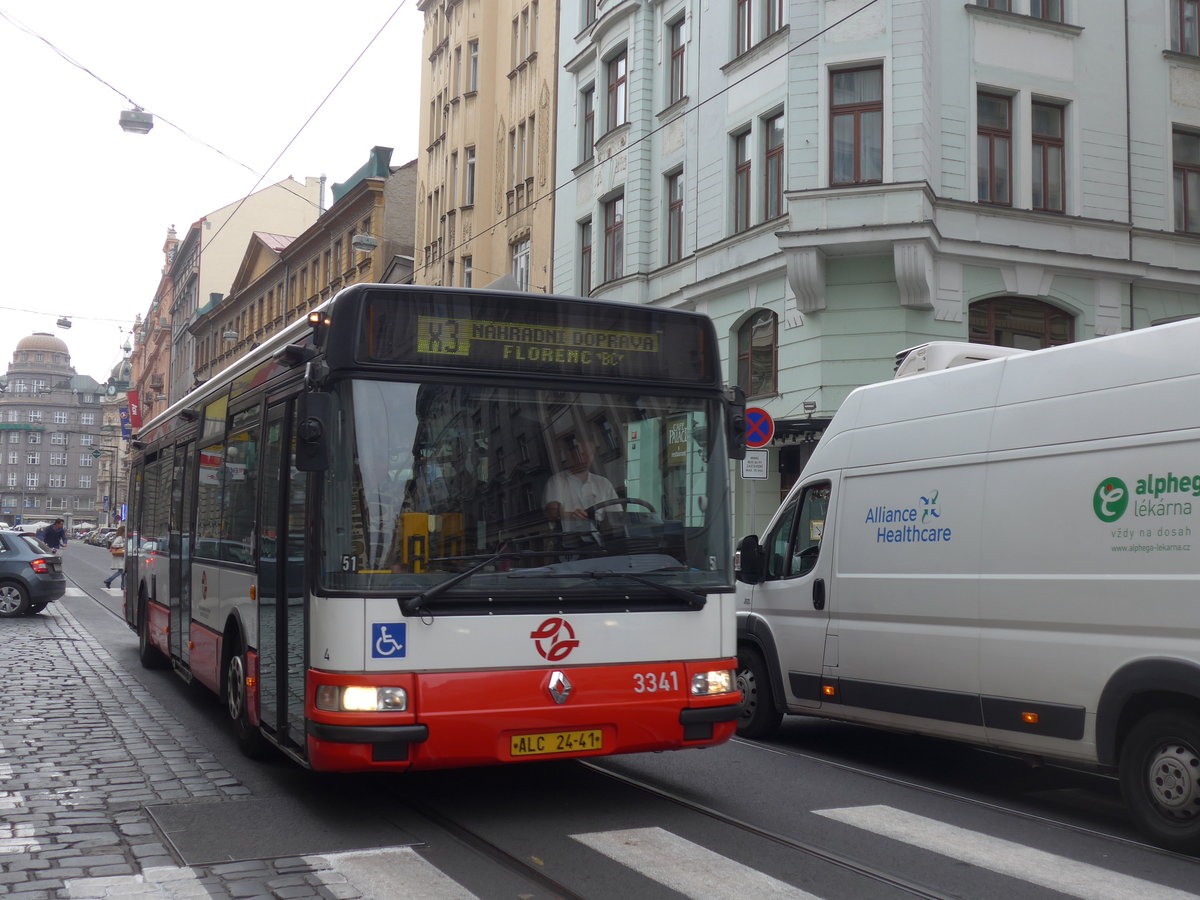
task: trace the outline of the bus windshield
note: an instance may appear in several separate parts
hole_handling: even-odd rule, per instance
[[[433,591],[440,597],[484,597],[498,603],[554,593],[565,601],[616,595],[631,602],[729,589],[732,577],[722,408],[714,396],[597,392],[486,385],[353,380],[335,387],[336,414],[329,471],[324,474],[321,523],[322,585],[328,591],[403,597]]]

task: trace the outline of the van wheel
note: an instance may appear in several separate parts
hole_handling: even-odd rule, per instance
[[[138,624],[138,648],[139,660],[142,666],[147,669],[164,669],[168,664],[169,660],[159,649],[150,642],[149,631],[148,611],[146,602],[144,597],[139,605]]]
[[[737,734],[742,737],[753,739],[769,738],[777,732],[783,716],[776,707],[771,691],[769,674],[761,653],[755,647],[745,646],[739,649],[737,677],[737,685],[742,694],[741,711],[737,726]]]
[[[1155,712],[1143,718],[1129,733],[1122,746],[1119,774],[1123,798],[1138,828],[1154,843],[1171,850],[1191,854],[1200,853],[1200,716],[1181,710]]]
[[[232,723],[239,748],[244,755],[253,759],[261,759],[266,754],[267,743],[258,727],[251,723],[248,709],[249,701],[246,680],[247,667],[245,657],[245,651],[240,641],[235,634],[226,666],[225,689],[225,698],[227,710]]]

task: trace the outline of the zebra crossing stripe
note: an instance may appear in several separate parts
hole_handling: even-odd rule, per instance
[[[312,860],[324,860],[333,866],[337,876],[345,877],[364,897],[398,897],[398,885],[403,885],[403,897],[435,897],[439,900],[479,900],[476,896],[426,860],[409,846],[324,854]]]
[[[886,837],[1004,875],[1020,879],[1083,900],[1196,900],[1196,895],[1039,850],[1025,845],[961,828],[883,805],[817,810],[816,814]]]
[[[657,827],[571,835],[572,838],[617,862],[685,896],[699,900],[744,900],[747,896],[760,900],[817,900],[813,895]]]

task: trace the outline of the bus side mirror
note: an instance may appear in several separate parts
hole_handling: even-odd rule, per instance
[[[727,427],[727,442],[729,458],[739,460],[745,459],[747,447],[746,442],[747,433],[746,418],[746,402],[745,391],[739,385],[728,389],[726,393]]]
[[[759,542],[757,534],[744,537],[738,544],[734,556],[734,565],[735,575],[738,580],[748,584],[755,584],[763,581],[763,549]]]
[[[332,395],[326,392],[303,393],[300,398],[296,431],[295,465],[300,471],[311,472],[323,472],[329,467],[328,435],[333,412]]]

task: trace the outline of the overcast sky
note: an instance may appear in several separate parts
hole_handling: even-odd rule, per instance
[[[417,157],[422,19],[415,0],[212,0],[183,4],[128,0],[0,0],[0,133],[0,262],[0,373],[7,371],[17,341],[34,332],[51,332],[67,342],[76,371],[103,381],[119,361],[135,315],[146,311],[158,285],[167,229],[174,224],[181,238],[192,221],[286,177],[327,176],[329,184],[344,180],[365,162],[373,145],[394,147],[393,165]],[[118,125],[119,113],[131,107],[125,96],[156,116],[155,128],[147,135],[126,134]],[[55,327],[62,315],[73,319],[69,331]],[[307,126],[303,124],[332,89],[332,94]],[[73,66],[45,42],[92,73]]]

